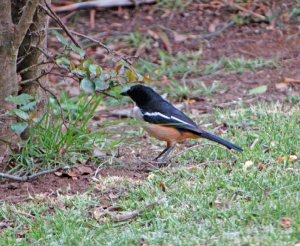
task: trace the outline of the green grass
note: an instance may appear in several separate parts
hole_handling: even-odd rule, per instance
[[[140,184],[130,181],[121,184],[116,189],[122,190],[122,198],[113,203],[120,205],[123,211],[132,211],[154,201],[161,201],[161,204],[135,218],[132,222],[113,223],[107,218],[100,223],[92,217],[93,212],[103,201],[98,197],[89,193],[73,196],[60,195],[56,198],[33,199],[30,203],[16,205],[4,204],[0,207],[0,220],[11,221],[16,226],[4,230],[0,239],[0,245],[139,245],[142,239],[149,245],[197,245],[202,244],[215,245],[293,245],[300,240],[299,228],[300,222],[300,175],[293,171],[300,170],[300,161],[292,163],[288,161],[281,163],[277,163],[278,157],[294,155],[300,156],[300,126],[299,122],[300,114],[299,107],[295,106],[290,108],[277,103],[270,106],[262,105],[228,111],[218,111],[213,117],[217,125],[226,122],[228,127],[226,137],[245,149],[235,164],[231,164],[234,159],[228,151],[214,146],[208,146],[188,151],[169,167],[151,173],[147,179]],[[281,229],[281,217],[288,217],[294,220],[290,229]],[[245,166],[245,161],[253,161],[253,165]],[[205,124],[212,119],[204,118],[201,123]],[[167,187],[165,192],[161,188],[161,182]],[[257,143],[251,150],[250,147],[257,138]],[[257,168],[263,164],[264,170]],[[207,162],[207,166],[198,164]],[[96,182],[105,182],[104,178]],[[207,161],[218,161],[211,164]],[[197,165],[193,168],[188,168],[192,165]]]
[[[75,165],[73,164],[83,163],[92,156],[94,148],[106,150],[112,148],[116,144],[114,140],[109,140],[107,131],[102,127],[97,131],[91,132],[91,127],[90,123],[98,106],[103,100],[103,96],[95,97],[97,96],[90,97],[83,95],[77,98],[69,98],[65,93],[61,97],[61,110],[59,106],[53,98],[50,98],[46,114],[36,126],[31,128],[30,137],[24,144],[21,151],[12,156],[11,161],[13,167],[9,172],[18,175],[22,175],[34,173],[41,170],[50,169],[56,166]],[[95,158],[95,162],[102,161]],[[62,108],[63,114],[63,118],[61,112]],[[62,120],[64,118],[65,126]]]
[[[166,12],[173,12],[182,11],[184,9],[194,1],[190,0],[160,0],[162,1],[158,1],[158,4],[157,2],[156,7]]]
[[[165,90],[168,94],[170,98],[174,98],[178,100],[189,98],[197,98],[200,96],[211,96],[217,93],[223,93],[226,89],[225,87],[221,85],[220,81],[215,81],[210,85],[206,85],[203,81],[193,80],[186,83],[179,83],[181,82],[172,81],[172,85],[171,86],[166,88]]]
[[[246,59],[242,57],[237,57],[239,58],[223,58],[206,66],[203,71],[204,74],[209,75],[213,75],[222,73],[236,73],[241,74],[248,70],[253,72],[256,70],[264,68],[276,68],[278,65],[278,61],[274,60],[267,60],[263,58],[250,59]]]

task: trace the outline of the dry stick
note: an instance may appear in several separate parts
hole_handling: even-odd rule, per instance
[[[104,0],[98,1],[100,0],[96,1],[89,1],[71,4],[63,6],[56,7],[55,6],[54,11],[59,12],[71,11],[81,9],[93,8],[97,8],[101,7],[104,8],[108,8],[126,6],[133,6],[131,5],[137,6],[144,3],[149,4],[155,3],[158,1],[154,0]]]
[[[259,14],[245,8],[235,3],[234,4],[232,0],[232,3],[229,3],[229,6],[233,7],[245,12],[250,14],[264,21],[265,21],[268,19],[264,16]]]
[[[115,215],[110,214],[111,217],[113,222],[122,222],[130,220],[143,213],[148,210],[152,209],[156,206],[160,204],[161,202],[156,201],[156,202],[151,203],[147,205],[143,208],[135,210],[134,211],[119,215]]]
[[[233,21],[231,21],[222,28],[221,29],[214,32],[210,34],[204,35],[201,37],[204,39],[210,39],[214,38],[218,36],[223,32],[234,25],[235,23],[235,21],[231,20]]]
[[[43,171],[29,176],[17,176],[4,173],[0,173],[0,179],[5,179],[17,181],[22,182],[26,182],[31,181],[41,176],[54,173],[61,170],[67,170],[73,168],[73,167],[66,166],[64,167],[60,167],[53,169]]]
[[[58,16],[56,14],[50,7],[46,1],[47,0],[44,0],[45,6],[46,4],[47,10],[44,6],[40,5],[53,20],[63,29],[75,45],[79,48],[81,48],[81,47],[78,43],[74,38],[68,29],[62,22]]]
[[[39,66],[45,65],[50,63],[54,63],[51,61],[44,61],[46,62],[42,62],[40,63],[34,64],[18,72],[20,74],[21,74],[25,73],[31,69],[36,67]]]
[[[250,148],[252,151],[258,142],[259,140],[259,138],[256,138],[250,147]]]

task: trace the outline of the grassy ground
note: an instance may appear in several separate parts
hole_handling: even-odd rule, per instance
[[[299,229],[300,217],[299,211],[300,207],[299,175],[300,167],[299,159],[294,162],[293,155],[300,156],[300,136],[299,111],[297,106],[289,107],[278,104],[270,105],[263,105],[242,109],[218,112],[213,116],[216,122],[228,122],[227,137],[246,149],[236,160],[228,151],[209,145],[190,150],[181,156],[168,167],[151,173],[146,180],[138,182],[130,179],[114,179],[113,177],[94,180],[94,188],[101,187],[102,193],[113,188],[123,193],[121,198],[111,203],[119,206],[122,213],[133,211],[158,200],[157,205],[129,221],[117,223],[109,216],[104,216],[99,211],[104,202],[91,191],[75,196],[68,196],[67,191],[59,193],[56,197],[35,197],[28,203],[13,205],[3,203],[0,208],[0,220],[14,225],[1,233],[0,245],[160,245],[295,245],[300,239]]]

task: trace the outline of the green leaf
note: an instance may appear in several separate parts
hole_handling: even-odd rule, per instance
[[[93,93],[95,90],[95,84],[89,79],[87,78],[85,78],[81,80],[81,88],[87,93]]]
[[[70,47],[74,52],[78,54],[82,57],[84,57],[86,54],[86,52],[80,48],[73,44],[71,44]]]
[[[34,102],[31,102],[19,108],[23,111],[30,111],[34,110],[37,104],[37,101],[32,101]]]
[[[104,77],[102,76],[98,78],[97,77],[94,81],[95,85],[95,91],[101,91],[105,90],[109,88],[109,84],[105,82]]]
[[[18,122],[13,124],[12,123],[11,128],[13,131],[14,132],[19,135],[28,127],[28,123],[24,122]]]
[[[28,120],[29,119],[29,115],[25,112],[20,109],[15,109],[11,111],[15,112],[13,113],[16,115],[20,118],[24,120]]]
[[[61,58],[56,59],[56,64],[59,65],[64,65],[68,66],[72,63],[65,57],[61,57]]]
[[[81,76],[86,76],[86,71],[83,70],[79,68],[72,70],[71,72],[75,74],[77,74]]]
[[[95,63],[92,59],[88,58],[89,59],[85,59],[82,64],[83,68],[90,68],[88,67],[92,64],[96,64]]]
[[[99,76],[101,73],[101,67],[99,65],[95,64],[91,64],[90,63],[89,68],[90,73],[96,76]]]
[[[30,101],[34,99],[33,97],[25,93],[24,93],[22,94],[21,94],[17,96],[13,96],[11,95],[6,98],[6,101],[12,102],[13,104],[18,105],[25,105],[29,103],[30,103]]]
[[[129,69],[127,73],[127,77],[129,81],[130,82],[134,82],[138,81],[138,77],[136,73],[134,71],[130,70]]]
[[[56,37],[59,42],[66,46],[70,45],[69,44],[67,40],[58,32],[54,30],[53,29],[53,33]]]
[[[263,86],[259,86],[250,90],[249,89],[248,95],[255,95],[262,94],[266,92],[268,88],[266,85],[261,85]]]

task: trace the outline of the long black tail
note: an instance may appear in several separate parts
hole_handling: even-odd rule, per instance
[[[243,149],[232,143],[226,140],[214,135],[204,131],[200,131],[196,133],[198,134],[202,137],[218,143],[223,145],[229,149],[233,149],[238,151],[241,152],[243,151]]]

